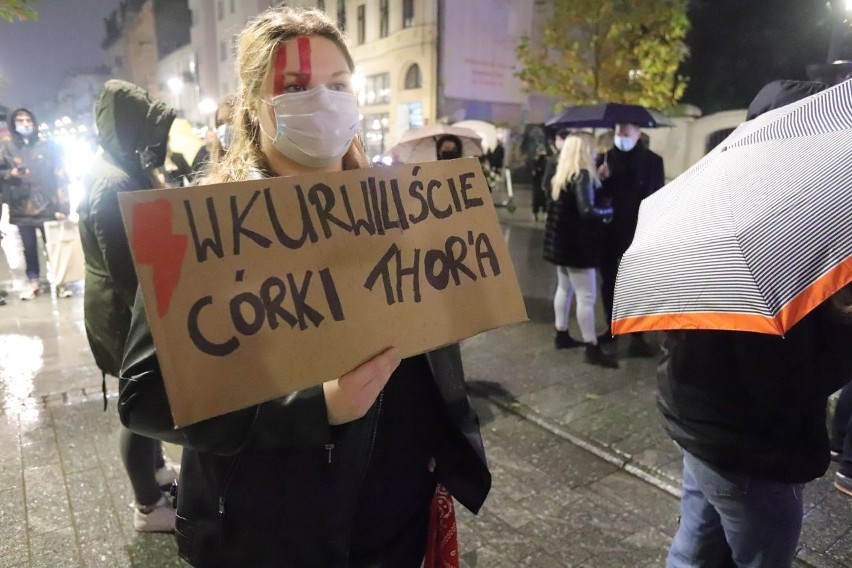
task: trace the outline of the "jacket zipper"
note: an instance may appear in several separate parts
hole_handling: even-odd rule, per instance
[[[225,495],[236,470],[242,458],[242,454],[238,454],[234,459],[226,472],[218,502],[218,512],[220,516],[220,520],[224,520],[225,510]]]
[[[358,486],[358,490],[355,497],[356,501],[355,505],[357,506],[357,502],[360,496],[360,492],[369,467],[372,454],[377,434],[379,420],[381,413],[384,394],[384,388],[379,393],[373,419],[368,450],[364,468],[363,469]],[[353,512],[349,523],[350,531],[350,538],[346,545],[346,550],[347,556],[344,568],[348,568],[349,564],[349,552],[351,540],[351,533],[356,512],[353,506]]]

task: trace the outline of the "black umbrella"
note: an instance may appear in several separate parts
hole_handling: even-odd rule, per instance
[[[648,127],[653,128],[665,125],[649,110],[642,106],[613,103],[602,103],[598,104],[574,106],[566,109],[560,114],[546,122],[547,126],[559,129],[564,128],[613,128],[616,123],[631,123],[641,127]]]

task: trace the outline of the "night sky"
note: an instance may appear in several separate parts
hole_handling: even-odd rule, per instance
[[[694,104],[702,109],[705,114],[730,109],[745,108],[765,83],[778,79],[807,79],[806,68],[808,64],[826,62],[832,19],[825,0],[690,0],[689,17],[693,25],[687,39],[692,54],[681,67],[681,72],[690,77],[690,82],[682,102]],[[847,45],[842,54],[846,59],[852,59]]]
[[[0,19],[0,74],[9,81],[7,88],[0,92],[0,103],[12,108],[23,106],[31,107],[45,100],[53,100],[58,86],[66,74],[93,69],[104,64],[104,55],[100,45],[105,35],[104,18],[120,4],[120,0],[40,0],[33,5],[40,15],[38,21],[16,21],[11,23]]]

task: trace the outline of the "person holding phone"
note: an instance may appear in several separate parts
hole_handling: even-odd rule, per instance
[[[69,201],[67,191],[67,180],[60,149],[52,143],[39,137],[35,115],[27,108],[20,108],[10,113],[8,121],[10,137],[0,142],[0,166],[2,190],[1,206],[3,201],[9,206],[10,224],[17,225],[23,246],[27,283],[19,298],[26,301],[34,299],[41,291],[40,249],[38,237],[45,243],[44,222],[65,219],[69,212]]]

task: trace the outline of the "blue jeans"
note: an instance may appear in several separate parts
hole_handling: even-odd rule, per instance
[[[683,450],[683,489],[680,524],[667,558],[666,568],[789,568],[795,553],[802,525],[803,506],[802,497],[803,484],[777,482],[754,478],[744,474],[723,472]]]
[[[40,266],[39,261],[40,253],[37,232],[41,233],[43,242],[46,242],[46,240],[43,226],[33,225],[19,225],[18,228],[22,242],[26,269],[26,275],[29,280],[38,280],[40,273]]]

